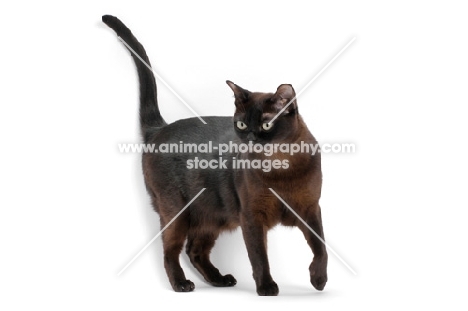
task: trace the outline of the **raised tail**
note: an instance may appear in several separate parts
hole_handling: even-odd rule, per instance
[[[102,21],[117,33],[117,34],[138,56],[131,52],[133,58],[137,68],[139,78],[140,90],[140,110],[139,108],[141,133],[145,142],[148,142],[151,135],[156,129],[166,125],[166,123],[160,113],[157,100],[157,90],[155,78],[152,71],[138,58],[140,57],[149,67],[151,65],[145,50],[132,33],[130,29],[125,26],[118,18],[108,15],[102,16]]]

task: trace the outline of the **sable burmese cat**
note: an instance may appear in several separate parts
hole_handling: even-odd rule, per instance
[[[231,274],[222,275],[210,260],[210,253],[220,232],[241,226],[257,289],[258,295],[278,295],[278,287],[271,277],[266,249],[268,229],[280,223],[287,226],[297,226],[303,233],[314,254],[313,260],[309,267],[311,284],[318,290],[322,290],[327,282],[327,254],[325,246],[267,189],[272,188],[304,219],[311,228],[323,238],[323,232],[319,202],[322,180],[320,154],[299,153],[294,155],[275,153],[270,157],[256,153],[237,153],[225,155],[227,169],[187,169],[187,161],[197,156],[201,159],[219,159],[217,151],[212,154],[164,153],[145,153],[142,160],[145,183],[155,210],[160,214],[161,229],[203,188],[207,189],[163,232],[164,264],[170,283],[175,291],[186,292],[194,290],[194,284],[186,278],[179,262],[179,257],[186,239],[186,251],[192,263],[208,282],[215,286],[234,286],[237,282]],[[140,86],[140,114],[141,132],[145,143],[159,145],[165,143],[205,143],[212,141],[214,145],[231,141],[238,143],[253,141],[260,144],[273,143],[317,143],[299,115],[296,100],[270,126],[265,125],[296,95],[291,85],[281,84],[275,93],[260,93],[248,91],[227,80],[235,95],[235,117],[204,117],[206,125],[197,118],[180,120],[168,125],[161,116],[158,106],[156,84],[153,73],[131,52],[137,68]],[[120,36],[145,62],[150,63],[143,47],[121,21],[113,16],[106,15],[101,19]],[[259,169],[232,169],[233,158],[256,159],[273,159],[288,160],[289,168],[272,169],[269,173]]]

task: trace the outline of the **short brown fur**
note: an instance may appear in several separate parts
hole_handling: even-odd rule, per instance
[[[194,290],[195,284],[186,278],[178,260],[186,240],[186,251],[192,264],[209,283],[215,286],[233,286],[237,282],[231,274],[224,275],[210,262],[210,253],[220,233],[241,227],[259,295],[278,295],[278,287],[271,276],[266,249],[267,243],[267,231],[276,225],[297,226],[303,233],[314,255],[313,260],[309,267],[310,280],[315,289],[322,290],[327,282],[327,251],[321,241],[288,210],[269,189],[273,188],[320,237],[324,238],[319,201],[321,192],[322,179],[320,154],[298,153],[291,155],[279,152],[272,155],[233,152],[225,155],[228,169],[187,169],[188,162],[196,156],[208,160],[218,159],[218,154],[184,154],[144,153],[142,160],[145,183],[154,208],[160,215],[161,229],[172,220],[176,220],[163,232],[164,264],[171,286],[175,291],[186,292]],[[238,144],[253,142],[260,144],[298,143],[317,144],[298,112],[294,89],[291,85],[281,84],[274,93],[252,93],[229,81],[227,83],[234,93],[236,110],[233,117],[204,117],[208,125],[203,124],[196,118],[181,120],[168,125],[159,113],[156,85],[152,72],[142,64],[138,57],[132,54],[137,67],[140,84],[140,109],[141,131],[145,143],[159,145],[166,143],[204,143],[211,141],[215,145],[232,141]],[[106,15],[102,19],[149,64],[149,60],[143,47],[124,24],[115,17]],[[259,169],[232,169],[233,160],[251,160],[274,160],[287,161],[289,167],[266,171]],[[207,188],[179,217],[174,218],[181,210],[203,188]],[[271,130],[262,128],[282,109],[292,102],[272,124]]]

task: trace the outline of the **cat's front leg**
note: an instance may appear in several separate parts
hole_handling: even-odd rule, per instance
[[[309,228],[301,224],[299,226],[313,252],[314,256],[312,263],[309,267],[311,284],[318,290],[323,290],[328,279],[327,276],[327,269],[328,257],[325,244],[324,243],[324,236],[321,215],[321,210],[318,203],[312,205],[307,211],[306,219],[305,220]],[[320,239],[314,234],[314,232],[319,235]],[[310,231],[311,229],[315,232]]]
[[[279,291],[278,287],[271,276],[267,254],[266,245],[266,233],[267,229],[262,222],[257,219],[250,213],[243,213],[241,216],[241,225],[244,239],[247,249],[248,254],[252,267],[254,279],[256,283],[257,291],[258,295],[263,296],[274,296],[278,295]]]

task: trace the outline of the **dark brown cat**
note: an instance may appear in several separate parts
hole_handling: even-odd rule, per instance
[[[145,183],[155,209],[160,215],[161,229],[170,222],[182,208],[204,188],[207,189],[163,232],[164,264],[169,280],[175,291],[187,292],[194,290],[194,284],[186,278],[179,262],[179,256],[186,240],[186,250],[191,262],[209,283],[215,286],[234,286],[237,280],[231,275],[222,275],[210,260],[210,253],[220,232],[241,226],[259,295],[278,295],[278,287],[271,276],[266,249],[268,230],[279,223],[288,226],[297,226],[303,233],[314,254],[314,258],[309,268],[311,284],[318,290],[322,290],[327,282],[327,252],[324,244],[288,210],[268,188],[274,189],[319,236],[324,237],[319,203],[322,181],[320,153],[312,155],[306,152],[293,154],[276,152],[269,157],[263,153],[243,152],[232,150],[220,156],[217,150],[211,152],[143,153],[143,167]],[[258,93],[248,91],[229,81],[228,85],[234,91],[236,111],[233,117],[204,117],[206,125],[195,118],[181,120],[167,125],[159,112],[154,74],[132,53],[138,71],[140,86],[140,111],[141,131],[145,143],[158,145],[183,143],[204,144],[211,142],[213,146],[230,143],[235,144],[286,144],[317,143],[299,115],[293,87],[286,84],[280,85],[275,93]],[[149,63],[145,50],[123,23],[115,17],[106,15],[103,19],[145,62]],[[268,170],[261,168],[243,169],[236,166],[238,160],[247,160],[251,163],[270,163],[275,160],[282,164]],[[189,167],[188,163],[196,158],[200,160],[223,161],[224,166],[208,169]],[[292,104],[273,122],[269,123],[279,111],[293,99]]]

